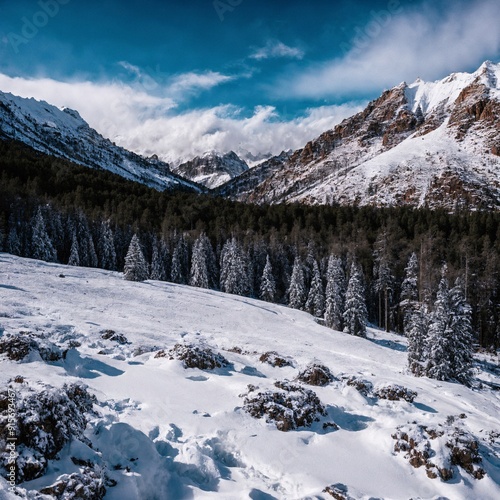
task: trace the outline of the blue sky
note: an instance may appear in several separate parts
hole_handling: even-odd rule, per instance
[[[208,0],[174,1],[120,0],[76,0],[0,1],[0,90],[47,100],[56,105],[76,108],[93,127],[125,146],[145,154],[158,153],[167,160],[192,156],[209,149],[247,151],[258,154],[299,147],[399,82],[441,78],[454,71],[474,71],[486,59],[500,61],[500,2],[496,0],[384,0],[380,1]]]

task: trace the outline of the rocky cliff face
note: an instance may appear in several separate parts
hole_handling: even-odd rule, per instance
[[[246,162],[240,158],[232,150],[231,152],[222,155],[215,152],[210,152],[200,157],[197,157],[176,167],[172,167],[172,170],[183,177],[189,179],[212,189],[246,172],[249,168]]]
[[[223,186],[219,191],[226,196],[243,201],[259,203],[297,202],[312,204],[331,203],[386,206],[403,205],[437,207],[500,208],[500,65],[486,62],[473,74],[462,73],[454,74],[440,81],[427,83],[419,80],[410,85],[403,83],[385,92],[362,111],[323,134],[286,158],[274,158]]]

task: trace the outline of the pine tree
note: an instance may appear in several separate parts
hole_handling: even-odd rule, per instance
[[[210,288],[210,281],[211,283],[208,260],[209,247],[211,250],[211,245],[206,235],[202,233],[195,242],[193,246],[193,250],[191,264],[190,280],[189,285],[202,288]]]
[[[10,227],[6,243],[6,252],[10,253],[10,254],[19,256],[23,255],[21,239],[19,235],[19,231],[18,224],[14,223],[9,224]]]
[[[163,239],[159,239],[155,236],[153,240],[152,260],[151,264],[150,279],[154,280],[163,281],[167,281],[168,277],[168,261],[169,259],[168,250],[164,240]]]
[[[98,261],[97,254],[86,216],[83,212],[79,212],[74,221],[75,229],[78,242],[78,250],[80,261],[80,265],[84,267],[98,267]]]
[[[345,308],[346,281],[341,259],[331,254],[328,261],[327,275],[326,298],[325,325],[335,330],[342,331],[343,327],[343,316]]]
[[[366,337],[367,311],[362,270],[356,261],[352,261],[350,275],[346,294],[345,311],[343,315],[344,325],[344,332],[357,336]]]
[[[31,258],[42,260],[49,262],[56,262],[56,252],[51,240],[46,230],[46,227],[41,208],[39,206],[32,222],[31,256]]]
[[[302,263],[299,257],[295,257],[290,284],[288,291],[288,295],[289,299],[288,303],[289,307],[297,309],[301,309],[303,308],[306,297],[305,281]]]
[[[220,285],[221,291],[237,295],[248,295],[250,291],[250,285],[248,273],[248,268],[247,255],[234,237],[225,243],[221,253],[221,268]]]
[[[451,311],[450,295],[448,282],[446,266],[444,266],[442,272],[442,277],[439,286],[434,310],[429,328],[428,341],[428,357],[426,369],[426,375],[437,380],[448,380],[452,375],[452,365],[451,361],[453,354],[453,332],[450,321]]]
[[[322,280],[320,273],[318,263],[314,259],[312,267],[312,276],[311,285],[305,307],[306,310],[315,317],[322,318],[325,310],[325,299]]]
[[[71,246],[69,259],[68,261],[68,265],[73,266],[80,266],[80,260],[79,256],[78,243],[76,235],[76,234],[75,230],[73,233]]]
[[[263,272],[260,286],[259,295],[260,299],[269,302],[275,302],[276,298],[276,283],[275,279],[273,275],[273,271],[271,261],[268,254],[266,257],[266,263]]]
[[[98,258],[99,266],[103,269],[114,270],[116,269],[117,261],[116,252],[114,242],[114,236],[109,221],[102,221],[99,228],[98,251]]]
[[[464,384],[469,384],[471,380],[473,359],[472,355],[473,339],[471,306],[466,302],[462,279],[458,278],[450,292],[451,322],[451,328],[453,332],[453,355],[451,359],[451,377],[456,380]]]
[[[375,279],[373,284],[375,292],[378,294],[379,302],[379,327],[384,326],[385,330],[389,332],[390,326],[390,318],[389,318],[392,295],[394,288],[394,277],[391,270],[390,254],[388,244],[388,238],[385,230],[378,238],[375,244],[374,260],[374,275]]]
[[[413,374],[417,376],[422,376],[425,372],[427,352],[427,337],[428,325],[427,316],[421,308],[415,308],[408,318],[406,334],[408,339],[408,367]]]
[[[137,233],[133,235],[127,254],[125,258],[124,275],[124,279],[131,281],[143,281],[148,279],[148,265],[144,256]]]
[[[403,317],[403,330],[406,336],[407,334],[408,336],[409,322],[417,306],[419,294],[418,291],[418,261],[416,253],[414,251],[410,257],[407,264],[403,281],[401,287],[400,302],[399,306]]]
[[[189,250],[186,241],[183,234],[178,240],[173,252],[172,258],[171,273],[171,281],[175,283],[182,284],[187,284],[188,279],[189,265]]]

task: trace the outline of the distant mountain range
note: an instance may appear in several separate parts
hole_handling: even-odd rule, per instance
[[[0,92],[0,139],[16,139],[39,151],[69,160],[86,167],[108,170],[131,180],[139,182],[160,190],[178,188],[184,188],[201,191],[202,187],[171,172],[168,164],[161,161],[155,157],[145,158],[116,145],[91,128],[81,117],[77,111],[68,108],[60,109],[45,102],[18,97],[8,93]]]
[[[359,113],[349,118],[296,151],[283,152],[251,168],[232,151],[224,154],[212,152],[172,167],[154,157],[145,158],[117,146],[97,133],[73,110],[59,109],[44,102],[21,98],[0,92],[0,137],[21,140],[35,149],[91,167],[105,169],[158,189],[182,187],[202,191],[209,188],[219,195],[244,202],[261,203],[288,203],[396,206],[490,209],[500,209],[500,65],[485,61],[475,73],[455,73],[438,82],[425,82],[419,79],[410,85],[403,83],[385,92]]]

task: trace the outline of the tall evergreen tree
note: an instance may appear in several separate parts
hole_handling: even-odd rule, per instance
[[[227,241],[223,247],[221,253],[221,262],[220,285],[221,291],[237,295],[248,295],[250,292],[250,285],[248,273],[248,268],[247,255],[234,237]]]
[[[417,307],[419,295],[418,288],[418,261],[416,253],[414,251],[410,257],[406,266],[404,277],[401,287],[400,302],[399,306],[403,317],[403,330],[406,336],[408,335],[409,323],[414,312]]]
[[[109,220],[101,221],[99,228],[98,247],[98,260],[100,268],[111,270],[116,270],[117,263],[117,259],[114,241],[114,237]]]
[[[427,341],[428,323],[427,316],[421,308],[418,307],[413,310],[408,319],[406,333],[408,340],[408,367],[413,374],[417,376],[421,376],[425,373],[427,353]]]
[[[352,261],[349,280],[346,295],[345,309],[343,317],[344,323],[344,332],[357,336],[366,337],[366,327],[368,314],[366,305],[364,281],[362,269],[356,261]]]
[[[74,226],[78,242],[78,246],[80,262],[80,265],[84,267],[98,267],[98,260],[93,239],[90,230],[87,219],[84,213],[80,211],[76,216],[74,220]]]
[[[188,280],[189,266],[189,251],[187,243],[183,235],[181,235],[178,240],[173,252],[172,256],[171,275],[171,281],[175,283],[182,284],[187,284]]]
[[[150,279],[154,280],[163,281],[168,281],[168,264],[169,256],[167,247],[163,239],[159,239],[155,236],[153,239],[152,248],[152,257],[150,275]]]
[[[342,331],[343,327],[343,316],[345,308],[346,281],[341,259],[331,254],[328,260],[326,294],[325,325],[335,330]]]
[[[387,332],[390,328],[390,313],[391,301],[394,289],[394,277],[391,270],[391,265],[390,252],[388,244],[388,239],[386,231],[383,231],[375,243],[374,260],[374,277],[375,279],[373,284],[375,292],[378,294],[379,308],[379,326],[384,327]]]
[[[149,272],[148,265],[143,253],[138,236],[135,233],[130,243],[128,251],[125,259],[124,274],[124,278],[129,281],[143,281],[148,279]]]
[[[289,299],[288,303],[289,307],[297,309],[302,309],[304,305],[306,298],[306,291],[304,274],[303,267],[300,257],[297,256],[294,261],[294,262],[290,284],[288,291],[288,295]]]
[[[68,261],[68,265],[73,266],[80,266],[80,259],[79,255],[78,242],[76,234],[76,231],[73,231],[69,260]]]
[[[315,317],[322,318],[325,311],[325,299],[322,280],[317,261],[314,259],[312,266],[312,278],[308,296],[305,307],[306,310]]]
[[[215,259],[212,247],[210,241],[205,233],[201,233],[195,242],[193,246],[190,277],[190,285],[203,288],[214,288],[215,279],[214,272],[214,263]]]
[[[444,266],[442,272],[442,277],[439,286],[434,310],[429,328],[428,341],[428,357],[426,371],[427,376],[439,380],[447,380],[451,378],[452,374],[453,340],[453,332],[450,321],[451,311],[450,294],[446,266]]]
[[[56,255],[56,251],[46,230],[46,225],[42,213],[41,207],[38,207],[37,211],[33,218],[32,223],[31,255],[32,258],[42,260],[49,262],[54,262],[57,260]]]
[[[451,377],[456,380],[464,384],[469,384],[471,380],[473,359],[472,354],[473,343],[472,320],[472,314],[470,305],[466,302],[462,279],[458,278],[450,292],[451,324],[451,328],[453,332],[453,355],[451,359]]]
[[[261,279],[259,294],[260,299],[269,302],[275,302],[276,298],[276,283],[275,279],[273,275],[273,271],[271,261],[269,255],[266,256],[266,262]]]

